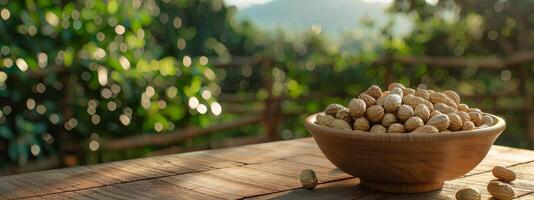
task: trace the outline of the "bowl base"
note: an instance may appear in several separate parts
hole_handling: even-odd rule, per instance
[[[445,182],[432,183],[410,184],[402,184],[382,183],[361,179],[361,185],[369,189],[376,190],[376,191],[392,193],[418,193],[429,192],[441,189],[443,187],[444,183]]]

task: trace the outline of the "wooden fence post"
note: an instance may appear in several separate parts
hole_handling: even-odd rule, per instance
[[[264,102],[263,118],[262,123],[266,132],[266,138],[269,140],[274,140],[278,138],[277,128],[280,117],[280,98],[273,95],[273,80],[271,68],[273,62],[266,60],[261,63],[261,68],[262,72],[261,73],[263,85],[267,93],[267,97]]]
[[[531,145],[534,145],[534,113],[532,113],[532,110],[534,98],[530,92],[528,90],[528,79],[531,78],[528,73],[528,69],[525,67],[518,66],[519,70],[518,69],[520,81],[521,93],[524,98],[524,104],[523,109],[524,107],[523,113],[525,114],[524,118],[524,122],[528,125],[525,128],[527,129],[526,132],[530,140]]]

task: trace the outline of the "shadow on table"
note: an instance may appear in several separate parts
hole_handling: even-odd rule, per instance
[[[444,194],[443,195],[441,190],[432,192],[417,194],[395,194],[378,192],[367,189],[359,185],[359,179],[355,178],[353,178],[342,181],[327,183],[319,185],[316,189],[312,190],[300,189],[277,194],[274,196],[268,196],[260,198],[262,199],[351,199],[368,200],[381,199],[394,200],[398,199],[400,200],[404,199],[417,200],[445,200],[454,199],[454,197],[450,197]]]

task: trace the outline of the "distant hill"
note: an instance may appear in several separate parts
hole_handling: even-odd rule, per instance
[[[287,30],[300,30],[309,29],[313,24],[317,24],[321,25],[323,31],[327,32],[336,37],[339,33],[360,27],[360,23],[364,17],[373,19],[377,24],[382,25],[387,22],[388,16],[386,9],[389,4],[383,3],[375,3],[359,0],[274,0],[267,3],[251,6],[238,11],[238,19],[249,19],[261,28],[269,30],[280,28]],[[406,18],[395,16],[397,22],[394,28],[396,33],[401,33],[409,31],[410,23]]]

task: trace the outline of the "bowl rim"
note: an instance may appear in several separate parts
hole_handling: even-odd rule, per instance
[[[475,137],[479,137],[493,135],[497,135],[503,132],[506,127],[506,121],[502,118],[491,114],[487,114],[496,120],[496,123],[492,126],[484,128],[465,131],[458,131],[446,133],[419,133],[415,134],[405,133],[381,133],[347,130],[343,130],[322,126],[314,123],[317,115],[320,114],[324,114],[324,112],[320,112],[309,115],[305,120],[305,128],[315,137],[318,135],[332,135],[345,138],[373,141],[434,141],[455,140]]]

